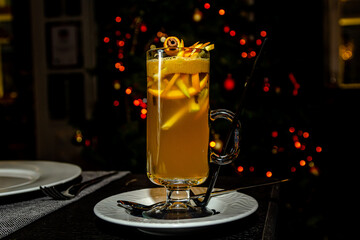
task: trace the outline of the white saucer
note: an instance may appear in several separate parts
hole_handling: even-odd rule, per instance
[[[29,192],[39,190],[39,186],[52,186],[70,181],[81,175],[81,168],[73,164],[45,161],[18,161],[0,161],[0,197]]]
[[[150,204],[165,200],[165,188],[151,188],[149,189],[145,189],[122,193],[104,199],[95,205],[94,212],[99,218],[112,223],[138,228],[142,231],[153,234],[158,234],[162,235],[167,234],[175,234],[186,231],[192,231],[197,229],[214,225],[221,224],[241,219],[255,212],[258,207],[257,201],[253,198],[243,193],[235,192],[215,197],[211,199],[208,205],[208,209],[214,209],[220,213],[208,217],[191,219],[170,220],[147,219],[140,217],[136,217],[128,214],[124,208],[117,206],[117,200],[122,200],[135,201],[144,204]]]

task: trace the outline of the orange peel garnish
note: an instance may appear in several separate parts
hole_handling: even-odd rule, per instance
[[[178,54],[179,50],[179,49],[181,42],[178,38],[174,36],[171,36],[165,39],[164,44],[165,51],[168,55],[173,56]]]
[[[199,41],[195,43],[189,47],[184,47],[184,42],[182,38],[180,41],[180,39],[174,36],[170,36],[165,39],[164,44],[165,51],[169,56],[173,56],[177,55],[179,57],[191,57],[193,58],[197,56],[200,50],[196,50],[199,49],[205,49],[206,51],[210,51],[214,49],[214,44],[210,44],[210,42],[202,43],[199,42]]]
[[[165,89],[160,91],[156,89],[153,89],[149,88],[148,91],[150,94],[157,97],[160,96],[163,98],[170,99],[179,99],[187,97],[182,90],[170,90],[171,87],[167,88],[169,89]],[[204,78],[200,81],[200,91],[205,87],[209,79],[209,74],[206,74]],[[188,89],[188,93],[190,97],[191,97],[199,93],[200,92],[193,87],[189,87]],[[175,80],[173,81],[174,82],[172,85],[175,83]],[[168,85],[169,87],[170,83],[170,81]],[[178,77],[177,75],[175,79]]]
[[[180,107],[177,111],[168,118],[162,120],[161,130],[168,130],[188,113],[192,114],[197,119],[209,109],[209,91],[208,87],[209,79],[209,58],[207,52],[214,49],[214,45],[209,42],[203,43],[197,42],[189,47],[184,47],[184,41],[174,36],[170,36],[164,40],[164,50],[167,56],[162,59],[154,59],[147,62],[147,83],[148,98],[154,99],[157,97],[170,100],[183,99],[184,106]]]
[[[184,41],[174,36],[168,36],[164,42],[164,49],[168,56],[175,56],[170,58],[164,58],[160,67],[157,61],[148,61],[147,64],[148,88],[148,92],[154,96],[159,96],[170,99],[190,98],[195,95],[199,94],[206,85],[209,78],[209,60],[205,58],[202,58],[203,54],[202,50],[210,51],[210,50],[214,49],[214,44],[210,44],[210,42],[203,43],[197,42],[189,47],[184,47]],[[199,75],[201,73],[206,75],[201,80]],[[157,87],[152,84],[158,82]],[[159,72],[159,66],[161,69]]]

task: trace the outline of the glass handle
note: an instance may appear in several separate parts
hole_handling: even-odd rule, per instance
[[[236,125],[232,134],[234,138],[233,139],[233,145],[230,150],[226,154],[226,149],[223,149],[223,153],[221,154],[215,153],[211,147],[210,149],[210,160],[215,163],[219,165],[226,165],[234,161],[238,156],[240,152],[240,133],[241,125],[239,121],[238,121]],[[225,119],[228,121],[232,123],[235,116],[236,115],[232,112],[228,110],[224,109],[218,109],[216,110],[210,110],[210,119],[213,123],[216,119]]]

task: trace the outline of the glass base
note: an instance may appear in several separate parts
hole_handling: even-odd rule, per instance
[[[143,212],[142,214],[144,218],[165,219],[169,220],[188,219],[198,218],[210,216],[216,214],[211,210],[205,207],[196,207],[188,205],[184,205],[183,203],[173,203],[172,205],[170,204],[164,204],[163,206],[159,206],[152,209],[148,211]]]
[[[163,205],[155,207],[148,211],[143,212],[142,214],[144,218],[165,219],[172,219],[176,220],[181,219],[188,219],[204,217],[214,215],[214,212],[205,207],[198,207],[192,204],[190,200],[190,186],[186,184],[178,184],[174,185],[166,186],[166,203]]]

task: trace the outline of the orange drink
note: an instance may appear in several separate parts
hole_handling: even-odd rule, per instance
[[[147,174],[149,179],[154,183],[165,187],[166,193],[166,201],[163,205],[155,206],[151,209],[142,213],[144,218],[167,219],[187,219],[210,216],[215,212],[205,207],[190,202],[190,187],[203,183],[209,175],[209,158],[213,162],[219,164],[227,164],[237,157],[239,152],[239,123],[234,131],[234,147],[229,154],[219,155],[209,148],[209,119],[212,123],[217,119],[225,119],[231,123],[234,118],[235,114],[225,109],[209,110],[209,78],[210,58],[209,51],[213,49],[215,45],[208,43],[196,43],[190,47],[184,47],[184,42],[175,37],[168,37],[164,43],[164,48],[148,50],[146,56],[147,76]]]
[[[160,185],[184,185],[188,186],[197,185],[205,181],[209,173],[208,160],[209,127],[209,53],[203,49],[180,48],[175,48],[171,49],[157,50],[152,59],[149,55],[147,61],[147,97],[148,101],[147,134],[147,171],[149,179],[153,182]]]

